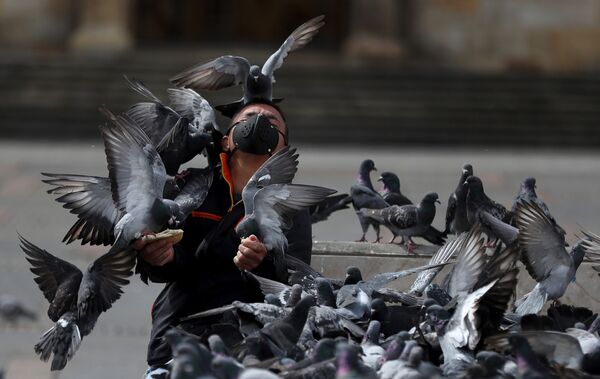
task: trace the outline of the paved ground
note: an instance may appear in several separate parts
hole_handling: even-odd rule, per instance
[[[84,143],[73,145],[4,142],[0,141],[0,263],[0,294],[14,295],[39,314],[39,321],[13,327],[0,322],[0,367],[7,369],[7,378],[104,378],[111,376],[122,378],[138,378],[145,368],[145,350],[149,328],[149,311],[151,303],[161,287],[157,285],[145,286],[135,277],[123,296],[107,314],[102,315],[93,334],[84,340],[75,358],[60,375],[50,376],[48,365],[36,359],[32,347],[39,335],[51,325],[45,314],[47,303],[35,286],[17,242],[16,230],[33,242],[82,268],[105,249],[72,244],[65,247],[60,240],[74,219],[45,193],[46,187],[40,180],[40,171],[106,175],[106,165],[101,144]],[[352,184],[357,166],[364,157],[372,158],[380,172],[386,170],[395,171],[400,175],[403,191],[416,202],[424,192],[437,191],[444,202],[435,222],[440,229],[443,224],[447,196],[456,186],[461,165],[467,161],[473,164],[476,173],[482,177],[488,194],[499,202],[510,205],[520,180],[529,175],[537,177],[539,193],[546,201],[573,241],[578,224],[600,233],[600,200],[597,195],[600,182],[599,153],[595,152],[507,151],[466,150],[455,152],[440,150],[381,150],[371,147],[336,149],[327,152],[300,146],[301,164],[297,182],[325,185],[344,192]],[[360,237],[359,226],[352,211],[348,210],[335,215],[329,220],[314,227],[315,240],[352,240]]]

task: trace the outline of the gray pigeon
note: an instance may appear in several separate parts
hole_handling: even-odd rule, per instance
[[[255,99],[261,99],[272,101],[272,84],[274,80],[274,72],[282,66],[284,60],[290,52],[303,47],[310,42],[324,24],[324,16],[322,15],[310,20],[300,26],[291,33],[278,50],[269,57],[262,67],[252,65],[245,57],[227,55],[219,57],[214,60],[204,64],[197,65],[171,78],[171,82],[180,87],[186,87],[198,90],[217,90],[232,86],[243,85],[244,96],[240,103],[246,104]]]
[[[378,180],[383,182],[384,186],[382,195],[384,199],[390,206],[394,205],[401,206],[414,204],[400,192],[400,182],[398,176],[391,172],[383,172]],[[432,226],[429,226],[422,234],[418,235],[433,244],[442,245],[445,240],[445,233],[442,232],[436,229]],[[397,235],[394,234],[389,243],[393,243]],[[404,243],[404,236],[403,241]]]
[[[297,168],[295,150],[285,147],[267,160],[255,173],[250,179],[242,191],[242,199],[244,203],[245,215],[243,219],[235,228],[236,232],[240,237],[244,238],[254,234],[265,246],[269,252],[275,266],[278,278],[284,282],[287,277],[285,258],[288,242],[283,231],[292,227],[292,218],[299,210],[307,208],[319,202],[336,191],[327,188],[307,185],[287,184],[292,180]]]
[[[435,204],[439,202],[437,193],[428,193],[422,200],[419,205],[390,206],[382,209],[361,209],[360,212],[363,216],[374,220],[384,225],[390,229],[394,235],[401,235],[407,239],[409,253],[413,252],[415,245],[412,241],[411,237],[421,235],[430,227],[436,213]]]
[[[356,183],[351,187],[350,191],[353,207],[357,214],[362,230],[362,237],[356,242],[365,242],[367,233],[369,226],[373,226],[376,233],[376,242],[380,242],[380,222],[365,216],[359,210],[363,208],[374,209],[381,209],[389,206],[382,196],[374,190],[370,177],[370,172],[377,170],[373,161],[369,159],[365,159],[360,165]]]
[[[141,81],[126,79],[131,88],[150,100],[149,102],[135,104],[126,113],[148,136],[158,151],[169,175],[173,176],[178,174],[179,167],[207,149],[211,149],[214,144],[213,133],[216,129],[216,124],[214,112],[206,100],[192,90],[178,89],[172,89],[169,93],[177,111],[163,104]]]
[[[462,170],[458,185],[454,191],[450,196],[448,200],[448,204],[446,214],[446,233],[452,233],[457,235],[461,233],[469,231],[472,226],[469,222],[467,214],[466,201],[468,191],[468,187],[464,184],[467,178],[473,175],[473,169],[471,164],[464,164]]]
[[[41,174],[51,178],[42,181],[55,186],[46,192],[59,196],[55,201],[64,203],[63,207],[77,215],[78,219],[63,238],[63,242],[70,243],[81,238],[81,244],[102,245],[114,244],[115,239],[114,228],[123,215],[114,202],[109,178],[83,175],[43,173]],[[189,168],[186,173],[186,181],[182,189],[177,188],[176,193],[172,198],[175,203],[170,203],[177,222],[181,223],[190,215],[192,211],[202,204],[212,183],[213,175],[210,169],[201,169]],[[172,199],[166,196],[167,188],[173,185],[174,179],[169,179],[165,184],[162,196],[166,199]]]
[[[564,237],[566,233],[564,229],[558,225],[556,221],[550,212],[545,202],[538,197],[536,191],[536,179],[532,177],[529,177],[524,179],[520,186],[519,191],[517,195],[513,204],[512,211],[515,211],[520,200],[521,201],[527,201],[536,203],[545,213],[547,217],[551,220],[558,232],[560,234]]]
[[[498,238],[507,245],[509,245],[515,242],[518,234],[518,230],[510,225],[512,219],[513,213],[509,211],[502,205],[489,198],[485,193],[481,179],[475,176],[469,176],[464,184],[468,187],[468,192],[466,200],[467,212],[467,217],[470,224],[474,225],[478,223],[482,226],[484,232],[491,238]]]
[[[569,254],[565,249],[565,238],[557,230],[552,221],[538,204],[528,201],[521,201],[517,204],[515,216],[515,223],[519,229],[519,236],[518,241],[522,251],[521,257],[529,274],[538,282],[532,291],[527,295],[525,299],[519,302],[515,312],[520,315],[533,313],[537,314],[543,307],[547,300],[555,300],[563,296],[569,284],[575,280],[576,271],[583,260],[586,252],[583,241],[576,243]]]
[[[90,264],[84,274],[72,264],[56,257],[19,236],[21,243],[21,248],[26,254],[37,284],[50,304],[48,311],[49,318],[57,324],[45,332],[35,346],[35,350],[42,360],[46,361],[54,354],[51,370],[62,370],[75,353],[83,337],[90,334],[100,314],[110,309],[113,303],[120,298],[122,292],[121,287],[129,283],[127,278],[133,274],[132,270],[135,263],[135,254],[129,249],[118,250],[113,248]]]

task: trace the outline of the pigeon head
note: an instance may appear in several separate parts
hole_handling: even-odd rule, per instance
[[[379,321],[375,320],[371,320],[369,324],[366,332],[363,338],[363,343],[365,343],[370,342],[368,343],[378,344],[380,336],[381,324]]]
[[[153,203],[150,210],[151,215],[154,222],[158,227],[171,226],[175,226],[176,224],[175,214],[176,208],[175,209],[170,205],[171,203],[176,204],[173,202],[167,202],[161,199],[156,198]]]
[[[336,346],[337,376],[335,377],[344,377],[354,371],[358,369],[360,364],[359,352],[359,348],[350,344],[346,342],[341,342]]]
[[[370,159],[365,159],[361,164],[360,168],[361,172],[368,173],[369,173],[372,171],[377,171],[376,167],[375,166],[374,161]]]
[[[480,178],[479,178],[475,176],[470,176],[465,180],[465,184],[469,189],[469,191],[474,192],[483,193],[484,189],[483,188],[483,184]]]
[[[234,358],[226,356],[221,356],[217,355],[211,362],[211,367],[212,371],[216,373],[220,378],[238,378],[244,369],[244,367],[237,362]]]
[[[300,301],[302,293],[302,286],[299,284],[294,284],[291,288],[289,297],[286,303],[286,307],[293,307]]]
[[[333,358],[335,355],[335,351],[336,343],[334,339],[328,338],[324,338],[318,341],[313,351],[313,357],[317,362],[321,362],[325,360]]]
[[[222,355],[229,355],[229,352],[224,342],[220,336],[216,334],[215,334],[208,336],[208,343],[210,350],[213,354]]]
[[[278,306],[282,306],[281,302],[277,296],[278,295],[272,294],[266,294],[264,299],[265,303]]]
[[[256,81],[261,74],[261,68],[257,65],[252,65],[249,72],[250,72],[250,74]]]
[[[473,168],[471,164],[465,163],[462,168],[462,173],[463,175],[467,174],[466,177],[474,175],[473,174]]]
[[[536,179],[532,177],[529,177],[525,179],[524,180],[522,183],[523,187],[531,189],[535,189],[536,187]]]
[[[335,298],[333,290],[331,284],[327,279],[323,278],[316,278],[315,282],[317,286],[317,304],[326,306],[335,307]]]
[[[413,368],[417,368],[420,364],[422,360],[424,352],[422,347],[421,347],[417,345],[413,347],[410,351],[407,361],[408,366],[412,367]]]
[[[384,190],[392,192],[399,192],[400,190],[400,183],[399,179],[397,175],[391,172],[382,172],[381,176],[377,180],[382,182],[384,186]]]
[[[451,316],[449,312],[440,305],[433,305],[428,307],[426,313],[426,320],[429,324],[433,326],[436,331],[442,330],[450,318]]]
[[[381,322],[385,322],[389,321],[390,317],[390,313],[388,307],[382,299],[376,298],[371,301],[371,317],[373,320],[377,320]]]
[[[382,355],[383,361],[382,363],[391,360],[397,360],[404,349],[405,344],[405,340],[399,336],[395,336],[391,343],[389,344],[387,349],[383,356]]]
[[[349,266],[346,270],[346,274],[344,282],[344,285],[356,284],[361,281],[363,280],[361,272],[359,268],[355,266]]]
[[[255,234],[258,239],[262,241],[263,239],[259,233],[260,229],[256,220],[253,216],[248,216],[238,223],[239,224],[235,227],[235,231],[240,238],[245,238],[253,234]]]
[[[434,204],[436,203],[441,204],[439,200],[439,197],[437,193],[431,192],[433,193],[430,193],[426,194],[422,201],[422,203],[429,204]]]

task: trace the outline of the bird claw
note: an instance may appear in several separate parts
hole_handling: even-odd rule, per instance
[[[190,175],[191,173],[192,172],[188,169],[187,169],[179,173],[174,176],[176,183],[180,181],[185,184],[186,180],[186,177]]]
[[[555,308],[561,306],[561,302],[557,299],[556,299],[551,302],[551,307]]]

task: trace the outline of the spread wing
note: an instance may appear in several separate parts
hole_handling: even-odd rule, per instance
[[[459,255],[450,277],[447,291],[450,296],[455,297],[461,293],[470,293],[477,283],[481,274],[485,267],[486,259],[484,241],[484,236],[479,225],[476,225],[465,235],[463,243],[459,249]]]
[[[516,210],[516,224],[519,230],[518,242],[522,249],[522,259],[527,270],[534,279],[539,282],[547,277],[552,269],[560,265],[571,265],[571,259],[564,247],[565,243],[564,237],[558,233],[552,222],[538,205],[532,202],[518,202]]]
[[[211,124],[216,125],[215,113],[208,101],[195,91],[188,88],[169,88],[167,91],[171,103],[171,107],[180,115],[190,120],[193,126],[198,129],[202,128],[207,124]]]
[[[241,84],[247,78],[250,68],[250,63],[245,57],[227,55],[216,58],[212,61],[202,64],[194,66],[177,75],[169,80],[178,87],[186,87],[198,89],[215,90]]]
[[[76,293],[83,275],[77,267],[68,262],[54,256],[45,250],[43,250],[19,235],[21,248],[27,256],[27,260],[31,265],[30,271],[35,275],[35,281],[47,300],[51,305],[48,314],[53,321],[57,321],[60,316],[70,307],[70,304]],[[58,304],[53,304],[56,297]]]
[[[318,32],[320,28],[324,25],[324,15],[321,15],[306,22],[293,31],[286,39],[277,51],[270,56],[264,64],[261,71],[263,75],[270,77],[272,76],[274,71],[280,68],[288,54],[293,51],[303,47],[311,41]]]
[[[431,265],[426,265],[413,268],[401,271],[384,273],[377,274],[371,277],[363,282],[358,284],[361,288],[368,287],[375,290],[380,288],[389,283],[393,281],[412,274],[421,272],[425,270],[431,269],[440,268],[446,265],[448,263],[439,263]]]
[[[454,240],[448,242],[437,251],[432,257],[429,262],[430,265],[440,263],[446,263],[453,255],[457,253],[464,242],[467,234],[462,234]],[[414,294],[422,294],[427,286],[431,283],[437,274],[441,271],[442,267],[438,267],[438,268],[426,270],[419,273],[419,274],[411,286],[409,293]]]
[[[136,255],[130,248],[120,249],[113,248],[98,258],[89,266],[84,274],[81,286],[79,288],[77,305],[79,318],[82,320],[95,320],[103,312],[111,308],[112,304],[119,299],[122,293],[121,287],[129,283],[127,278],[133,274],[132,270],[136,261]]]
[[[149,209],[156,197],[161,199],[166,179],[166,173],[164,165],[155,148],[146,134],[133,122],[127,116],[115,116],[106,110],[110,123],[101,127],[107,159],[113,199],[120,210],[129,213],[134,213],[138,209]]]
[[[272,184],[286,184],[292,181],[297,171],[298,159],[298,155],[295,148],[291,148],[287,146],[278,151],[262,164],[249,180],[242,192],[242,198],[244,203],[246,215],[253,213],[254,198],[257,191],[262,188]]]
[[[93,245],[106,245],[114,243],[113,228],[121,215],[113,201],[109,178],[81,175],[43,173],[41,174],[52,179],[44,179],[43,182],[55,186],[46,192],[55,195],[60,195],[56,200],[72,213],[77,215],[78,221],[72,226],[63,239],[63,242],[70,243],[77,239],[81,239],[83,244],[89,243]]]

